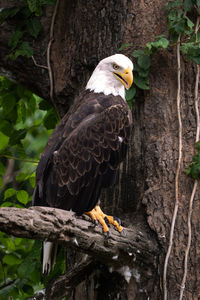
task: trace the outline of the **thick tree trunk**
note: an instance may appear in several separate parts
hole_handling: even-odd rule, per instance
[[[152,240],[156,239],[161,254],[157,257],[157,272],[139,273],[137,269],[132,270],[132,277],[129,283],[120,279],[117,274],[110,273],[108,268],[104,265],[95,266],[95,270],[80,285],[76,287],[71,298],[76,300],[105,299],[133,299],[137,300],[150,299],[158,300],[163,298],[162,282],[164,259],[168,248],[170,229],[175,200],[175,179],[178,157],[178,137],[179,133],[176,102],[177,86],[177,67],[175,50],[164,53],[160,52],[154,59],[150,74],[150,91],[138,94],[137,99],[133,112],[134,125],[131,143],[126,161],[123,165],[118,186],[114,189],[106,191],[101,199],[105,211],[119,216],[124,222],[126,227],[135,225],[143,231],[147,229],[151,231]],[[59,1],[54,27],[54,39],[52,44],[50,61],[53,74],[53,97],[56,108],[60,116],[64,115],[74,98],[85,85],[90,74],[99,60],[116,52],[123,43],[133,43],[133,49],[123,52],[128,55],[135,49],[154,39],[154,37],[167,32],[167,21],[163,7],[167,4],[165,0],[128,1],[124,0],[74,1],[64,1]],[[168,300],[178,299],[183,272],[184,256],[188,233],[187,224],[187,216],[193,181],[186,176],[184,168],[191,160],[194,151],[195,133],[196,123],[193,102],[195,71],[191,65],[186,68],[183,60],[182,67],[181,114],[183,122],[183,160],[181,166],[179,185],[179,207],[177,220],[175,226],[175,235],[167,273]],[[0,71],[6,70],[7,74],[28,87],[46,99],[50,99],[50,84],[48,71],[34,65],[33,61],[20,58],[13,62],[4,58],[8,53],[7,41],[12,31],[12,24],[4,23],[2,29],[2,33],[0,37]],[[200,238],[199,217],[200,205],[198,200],[199,196],[199,190],[194,202],[192,225],[192,242],[189,259],[187,280],[184,294],[186,299],[198,299],[200,292],[199,242]],[[46,51],[48,46],[50,26],[54,7],[48,7],[42,19],[43,31],[40,36],[33,44],[35,50],[34,57],[38,64],[46,65]],[[11,5],[21,1],[12,1]],[[0,1],[5,6],[7,1]]]

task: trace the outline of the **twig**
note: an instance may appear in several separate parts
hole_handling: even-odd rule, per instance
[[[13,158],[9,158],[8,161],[8,162],[7,166],[6,171],[3,177],[3,185],[1,190],[3,190],[5,186],[6,186],[9,181],[12,181],[13,176],[14,166],[15,163]]]
[[[53,78],[52,69],[50,61],[50,52],[52,43],[54,39],[53,35],[54,27],[55,18],[56,16],[59,3],[59,0],[57,0],[56,3],[53,14],[51,22],[50,30],[50,34],[49,41],[47,48],[47,66],[49,75],[50,85],[50,98],[52,102],[54,105],[55,107],[54,98],[53,100],[54,87]]]
[[[191,227],[191,219],[193,206],[193,202],[197,187],[198,182],[199,181],[195,180],[193,187],[192,193],[190,198],[188,216],[187,225],[188,223],[188,237],[187,246],[185,251],[184,268],[184,272],[181,285],[180,292],[179,300],[182,300],[185,287],[186,279],[187,278],[188,264],[189,250],[190,252],[192,234]],[[198,142],[199,140],[200,126],[200,120],[198,102],[199,102],[198,89],[199,85],[200,69],[198,64],[196,67],[197,68],[195,86],[195,101],[196,121],[197,125],[196,130],[196,140],[194,141]],[[197,32],[199,27],[200,16],[198,16],[196,24],[195,32]]]
[[[177,51],[177,85],[178,83],[177,90],[177,109],[179,128],[179,155],[175,181],[175,203],[172,220],[170,231],[170,236],[167,254],[166,255],[164,264],[163,279],[164,300],[167,300],[167,270],[169,258],[171,251],[173,243],[174,233],[175,224],[177,216],[177,214],[179,206],[179,184],[178,186],[181,165],[182,159],[182,125],[180,109],[180,99],[181,85],[180,81],[181,77],[181,73],[180,52],[180,34],[178,38]]]
[[[56,278],[51,280],[47,283],[46,288],[38,292],[37,292],[30,298],[27,300],[42,300],[49,299],[54,300],[61,299],[66,296],[70,295],[72,290],[80,283],[95,269],[93,268],[97,268],[97,261],[89,256],[87,255],[83,255],[83,259],[77,264],[75,264],[73,268],[66,273]]]
[[[52,281],[49,282],[45,290],[45,295],[46,299],[56,300],[68,295],[74,287],[75,287],[88,275],[94,270],[94,267],[97,267],[97,261],[89,256],[87,256],[87,258],[82,260],[81,262],[76,265],[73,269],[69,271],[65,274],[60,276]]]
[[[24,158],[19,158],[14,156],[3,154],[1,155],[0,156],[1,157],[2,157],[15,160],[21,161],[29,163],[33,163],[38,164],[39,160],[28,159]]]
[[[6,282],[0,286],[0,290],[4,289],[4,288],[9,286],[13,284],[16,280],[16,279],[12,280],[8,281],[10,282]],[[6,281],[5,279],[4,281]],[[3,266],[3,265],[2,264],[2,266]]]

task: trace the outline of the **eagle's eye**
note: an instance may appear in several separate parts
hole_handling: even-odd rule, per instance
[[[119,68],[120,67],[116,64],[113,64],[113,68],[114,70],[118,70]]]

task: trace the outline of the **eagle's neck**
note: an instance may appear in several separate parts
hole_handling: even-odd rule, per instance
[[[125,90],[123,85],[117,80],[116,79],[112,73],[107,74],[105,71],[95,70],[89,80],[85,88],[96,93],[104,93],[105,95],[109,95],[111,94],[115,96],[121,96],[125,101]]]

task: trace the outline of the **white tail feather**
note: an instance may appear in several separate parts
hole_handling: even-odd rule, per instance
[[[51,242],[43,242],[43,264],[42,273],[44,274],[48,274],[50,272],[51,268],[51,263],[52,259],[51,258],[53,246],[53,243]]]

